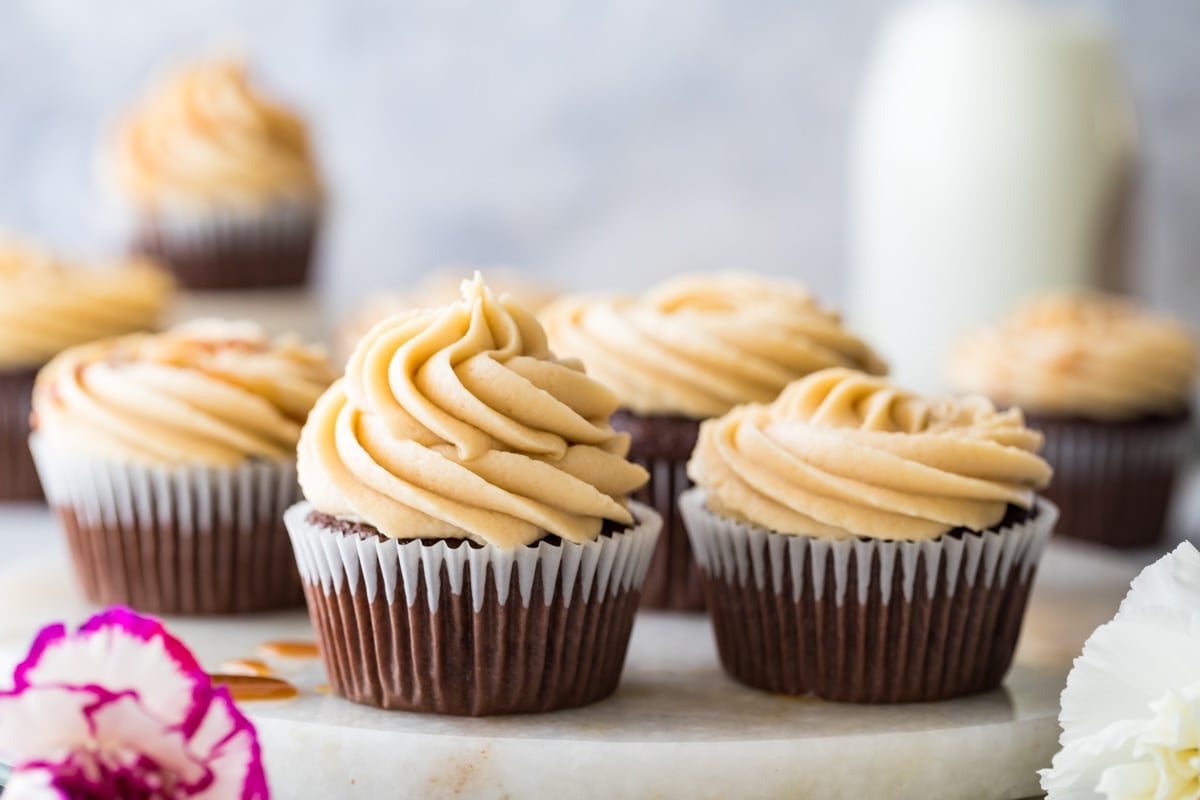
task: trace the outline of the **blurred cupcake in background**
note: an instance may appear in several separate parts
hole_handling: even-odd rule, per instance
[[[340,364],[348,360],[358,342],[375,324],[396,313],[423,308],[437,308],[454,302],[461,297],[461,282],[464,275],[472,273],[473,269],[464,267],[444,267],[427,274],[420,282],[407,290],[377,292],[364,300],[336,331],[335,342],[335,356]],[[561,293],[554,285],[516,269],[489,267],[486,271],[489,286],[497,296],[508,295],[520,306],[534,313],[538,312]]]
[[[844,369],[828,369],[791,384],[772,404],[747,404],[704,423],[688,472],[697,484],[679,500],[700,566],[722,666],[737,681],[771,692],[849,702],[883,703],[932,701],[990,690],[999,685],[1011,664],[1036,566],[1058,515],[1053,505],[1034,494],[1051,480],[1051,468],[1038,455],[1043,436],[1025,425],[1019,409],[998,410],[985,397],[922,397],[879,378]]]
[[[321,216],[323,192],[305,124],[297,114],[266,97],[250,84],[244,65],[233,60],[207,60],[184,67],[154,86],[119,124],[106,164],[118,190],[135,214],[135,248],[168,264],[185,287],[199,289],[235,289],[302,285],[307,281]]]
[[[705,602],[676,500],[691,484],[685,471],[703,419],[721,415],[740,403],[772,401],[792,380],[835,365],[881,375],[887,368],[870,347],[845,329],[838,313],[822,307],[802,285],[790,281],[743,274],[685,275],[662,283],[642,295],[580,295],[560,298],[541,314],[554,352],[582,359],[590,375],[614,390],[622,405],[613,418],[614,427],[632,434],[630,457],[650,470],[651,482],[634,497],[658,510],[664,520],[664,531],[642,596],[645,607],[679,610],[702,610]]]
[[[29,440],[48,501],[62,523],[77,576],[88,600],[98,604],[123,604],[154,614],[207,614],[258,611],[300,605],[303,597],[281,516],[299,497],[294,452],[305,416],[335,375],[323,353],[289,338],[267,339],[254,324],[204,319],[160,334],[131,334],[68,349],[51,361],[38,375],[33,397],[34,431]]]
[[[1197,374],[1197,347],[1193,332],[1183,323],[1138,307],[1127,299],[1097,294],[1065,293],[1035,297],[996,325],[968,336],[951,351],[947,377],[955,390],[984,394],[1003,406],[1014,405],[1026,410],[1028,422],[1047,436],[1045,454],[1057,474],[1047,496],[1061,507],[1060,534],[1128,548],[1153,546],[1162,536],[1172,489],[1190,445],[1192,394]]]
[[[66,348],[109,336],[156,328],[174,292],[170,276],[149,261],[138,258],[110,264],[86,264],[66,262],[28,243],[0,240],[0,500],[39,499],[42,494],[28,444],[30,425],[31,397],[36,373],[48,360]]]

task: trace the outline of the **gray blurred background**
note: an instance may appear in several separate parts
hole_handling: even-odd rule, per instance
[[[876,0],[535,0],[414,2],[398,0],[232,0],[136,2],[132,0],[7,0],[0,15],[0,227],[35,236],[70,252],[86,254],[119,248],[119,223],[96,186],[94,160],[106,126],[159,69],[187,56],[231,49],[245,53],[262,83],[307,112],[334,201],[320,265],[326,303],[337,311],[373,287],[402,286],[445,262],[510,263],[570,287],[637,286],[678,270],[742,267],[797,276],[833,302],[844,298],[846,146],[853,98],[875,32],[892,3]],[[1139,289],[1158,305],[1194,317],[1200,310],[1200,277],[1192,257],[1200,238],[1200,3],[1190,0],[1099,3],[1119,37],[1143,134],[1137,279]]]

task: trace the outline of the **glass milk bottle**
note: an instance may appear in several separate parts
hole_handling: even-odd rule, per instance
[[[1098,21],[1055,8],[1008,0],[928,0],[909,5],[892,19],[878,42],[857,107],[852,141],[850,231],[851,275],[850,314],[857,329],[885,354],[898,380],[923,389],[940,388],[945,351],[964,330],[997,317],[1028,294],[1053,287],[1099,285],[1121,289],[1135,155],[1135,121],[1121,81],[1111,36]]]

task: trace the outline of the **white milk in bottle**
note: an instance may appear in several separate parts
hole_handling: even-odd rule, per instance
[[[940,387],[945,350],[964,330],[997,317],[1025,296],[1054,286],[1121,284],[1135,149],[1134,124],[1109,33],[1098,21],[1062,9],[1010,0],[927,0],[904,7],[886,26],[870,63],[857,110],[852,144],[850,229],[851,277],[850,311],[855,327],[886,355],[898,380],[925,390]]]

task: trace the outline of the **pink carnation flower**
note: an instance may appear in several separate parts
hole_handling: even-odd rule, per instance
[[[168,633],[159,621],[116,607],[93,617],[72,635],[61,623],[42,629],[25,660],[15,670],[12,689],[0,692],[0,760],[13,768],[3,800],[66,798],[125,798],[136,800],[188,798],[265,800],[269,794],[255,730],[223,687],[216,687],[184,645]]]

